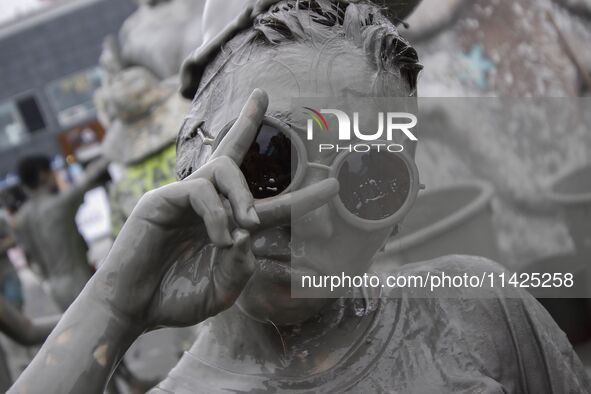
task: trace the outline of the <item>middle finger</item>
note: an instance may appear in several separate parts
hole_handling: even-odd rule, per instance
[[[254,200],[244,176],[238,165],[228,158],[221,157],[215,160],[212,177],[215,184],[221,193],[227,197],[231,205],[236,222],[240,225],[246,228],[260,224],[259,218],[254,208]]]

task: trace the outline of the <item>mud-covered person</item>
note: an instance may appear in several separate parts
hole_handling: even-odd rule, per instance
[[[22,310],[24,299],[21,281],[15,268],[9,256],[9,250],[17,246],[14,234],[12,221],[6,208],[0,207],[0,295],[9,303],[18,310]]]
[[[322,271],[364,272],[397,224],[387,221],[362,229],[354,214],[337,208],[337,200],[348,197],[331,175],[337,158],[334,153],[321,154],[302,137],[298,143],[308,153],[302,176],[289,192],[257,201],[253,196],[252,184],[239,167],[251,146],[262,148],[264,141],[258,139],[261,123],[275,136],[288,134],[292,127],[291,100],[295,97],[414,97],[418,70],[416,53],[398,33],[394,25],[372,3],[350,3],[332,0],[281,1],[257,17],[251,26],[231,40],[207,67],[195,95],[192,109],[178,138],[177,165],[181,181],[146,194],[125,225],[107,259],[10,393],[99,393],[128,347],[142,332],[163,326],[201,325],[196,343],[153,393],[317,392],[484,393],[544,393],[589,392],[591,383],[566,338],[547,313],[532,297],[518,291],[519,298],[492,297],[416,298],[409,292],[391,298],[386,290],[376,298],[307,299],[292,298],[289,259],[305,259],[309,270]],[[479,258],[450,256],[402,268],[396,274],[501,272],[499,265]],[[291,236],[298,236],[298,253],[291,254]],[[337,136],[330,130],[323,136],[336,142]],[[401,165],[394,155],[383,159]],[[410,140],[406,152],[413,152]]]
[[[85,193],[98,186],[107,179],[107,161],[102,159],[90,164],[83,178],[64,191],[60,191],[49,158],[43,155],[34,155],[21,158],[18,164],[18,174],[23,188],[28,198],[27,202],[20,208],[15,218],[15,230],[18,241],[25,251],[30,261],[37,265],[50,286],[52,296],[61,310],[65,311],[78,295],[94,272],[87,258],[88,246],[79,231],[75,220],[76,214],[83,202]]]

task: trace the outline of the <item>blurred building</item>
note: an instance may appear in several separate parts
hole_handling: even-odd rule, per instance
[[[123,22],[134,10],[136,6],[131,0],[65,0],[19,20],[0,26],[0,129],[0,189],[14,182],[15,163],[22,154],[42,152],[51,156],[65,158],[77,147],[101,134],[102,130],[96,119],[96,114],[93,103],[93,95],[101,80],[98,62],[104,37],[117,32]]]

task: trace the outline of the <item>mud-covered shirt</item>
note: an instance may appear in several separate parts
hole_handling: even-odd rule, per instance
[[[175,170],[176,160],[176,146],[172,144],[159,152],[138,163],[136,163],[125,168],[123,177],[113,184],[109,191],[109,196],[111,211],[111,226],[114,237],[116,237],[135,206],[139,200],[146,192],[176,181],[176,174]]]
[[[65,192],[34,197],[25,203],[16,216],[16,232],[18,240],[25,250],[30,261],[36,263],[41,269],[43,276],[49,280],[54,298],[64,311],[80,292],[92,275],[93,269],[89,264],[87,256],[88,246],[85,240],[80,233],[75,219],[77,211],[84,200],[85,188],[73,186]]]

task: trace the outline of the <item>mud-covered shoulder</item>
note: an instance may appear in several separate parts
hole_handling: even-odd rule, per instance
[[[413,365],[403,356],[429,345],[428,354],[448,371],[457,365],[458,376],[466,377],[473,371],[478,374],[484,371],[491,382],[498,382],[512,392],[549,393],[591,393],[591,381],[566,336],[539,302],[524,289],[502,287],[497,281],[493,287],[486,279],[508,273],[500,264],[484,258],[451,255],[390,270],[386,275],[406,280],[407,288],[388,288],[389,296],[384,297],[383,310],[389,324],[398,328],[396,341],[386,350],[392,360],[401,360],[398,365]],[[459,278],[485,278],[485,283],[480,288],[478,280],[474,280],[475,288],[452,286],[444,290],[418,287],[422,279],[444,276]],[[400,352],[401,346],[409,348],[411,352]]]
[[[520,290],[503,287],[500,278],[503,274],[508,277],[509,271],[498,263],[484,257],[464,255],[449,255],[426,261],[410,264],[383,271],[386,293],[393,296],[418,297],[430,298],[434,297],[487,298],[508,297],[521,298],[527,295]]]
[[[431,272],[431,273],[442,272],[453,274],[462,274],[466,273],[470,275],[477,275],[483,273],[499,273],[508,272],[503,266],[496,262],[485,257],[465,255],[448,255],[429,260],[405,265],[391,271],[400,274],[413,274]]]

